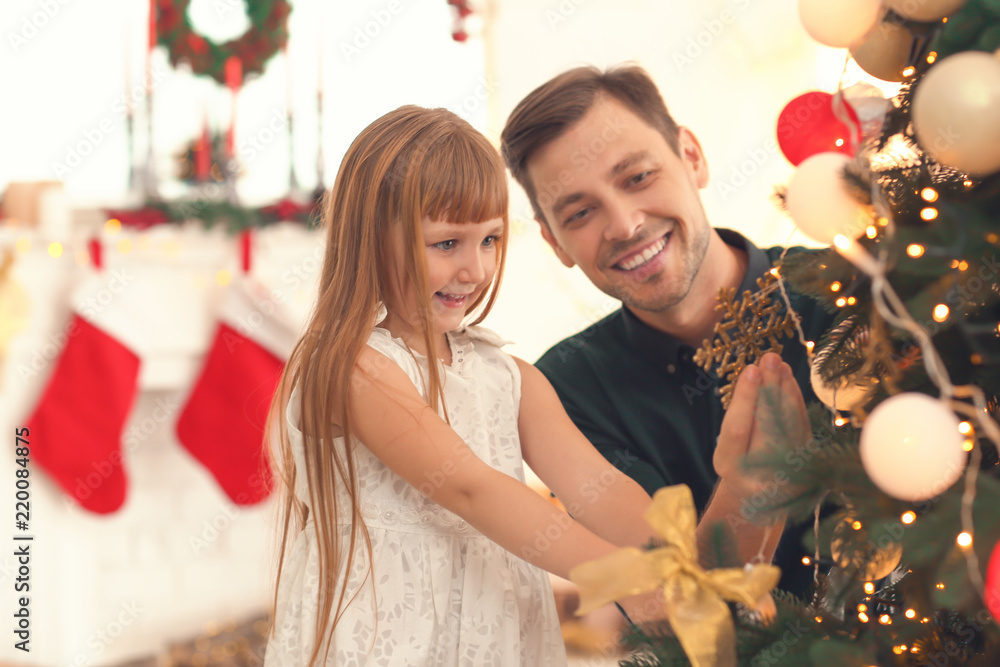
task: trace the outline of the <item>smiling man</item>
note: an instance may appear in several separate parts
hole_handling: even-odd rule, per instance
[[[737,464],[719,460],[714,449],[723,419],[717,377],[696,367],[691,356],[720,319],[715,300],[720,288],[756,289],[756,279],[767,272],[783,249],[761,249],[734,231],[711,227],[699,195],[710,179],[706,158],[694,133],[675,124],[651,78],[640,68],[627,65],[604,72],[592,67],[573,68],[532,91],[513,111],[502,134],[500,147],[509,170],[527,193],[542,235],[565,266],[578,266],[599,289],[622,302],[621,309],[555,346],[536,363],[554,386],[571,418],[602,453],[652,494],[662,486],[687,483],[704,518],[724,521],[737,530],[743,555],[763,534],[746,521],[754,511],[747,492],[719,482],[719,471]],[[802,594],[808,587],[813,572],[802,564],[801,526],[787,530],[774,561],[783,569],[782,588]],[[817,340],[833,319],[814,300],[790,294],[808,339]],[[813,398],[805,349],[797,342],[788,341],[782,354],[807,400]]]

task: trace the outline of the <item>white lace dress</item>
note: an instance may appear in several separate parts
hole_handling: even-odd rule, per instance
[[[348,581],[348,596],[357,593],[335,629],[326,666],[350,667],[363,666],[565,666],[566,660],[548,574],[493,543],[459,517],[432,502],[360,445],[355,452],[362,513],[371,537],[373,578],[363,583],[369,562],[362,546]],[[499,349],[505,342],[488,329],[472,327],[448,334],[453,360],[450,368],[442,365],[445,397],[451,424],[476,455],[498,470],[524,481],[517,421],[520,396],[520,373],[511,357]],[[318,558],[314,528],[309,522],[292,547],[283,569],[273,636],[266,650],[265,667],[306,667],[314,644],[318,579]],[[401,367],[423,395],[426,358],[418,354],[415,359],[401,341],[382,328],[375,328],[367,343]],[[297,430],[298,394],[294,391],[286,414],[297,465],[303,470],[301,433]],[[305,503],[309,497],[303,481],[295,491]],[[341,540],[346,544],[350,525],[340,525]]]

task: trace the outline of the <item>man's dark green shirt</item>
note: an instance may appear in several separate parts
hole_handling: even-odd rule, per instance
[[[695,349],[647,325],[623,307],[579,333],[556,344],[537,361],[536,366],[547,376],[575,424],[607,459],[640,484],[651,495],[662,486],[688,484],[699,513],[705,510],[718,478],[713,468],[713,454],[724,413],[718,393],[719,377],[700,368],[692,361]],[[803,565],[801,541],[804,526],[787,528],[774,560],[783,570],[781,587],[802,595],[812,580],[812,570]],[[746,290],[757,291],[756,279],[764,275],[784,250],[780,247],[760,249],[735,231],[717,229],[725,243],[746,251],[748,258],[747,272],[737,292],[738,298]],[[806,340],[817,341],[833,320],[817,301],[788,290],[792,307],[800,316]],[[791,367],[807,402],[814,400],[806,351],[796,338],[782,339],[782,357]],[[802,248],[791,248],[788,253],[804,252]]]

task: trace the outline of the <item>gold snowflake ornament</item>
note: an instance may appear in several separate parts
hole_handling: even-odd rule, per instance
[[[736,288],[720,288],[716,309],[725,312],[723,320],[715,325],[713,338],[705,340],[694,356],[694,361],[707,372],[716,366],[718,375],[724,382],[720,390],[720,397],[724,408],[728,408],[738,376],[746,366],[757,362],[766,352],[780,353],[784,349],[778,338],[794,335],[796,328],[794,316],[791,312],[782,313],[782,302],[772,299],[773,294],[778,288],[777,279],[773,272],[757,279],[759,292],[745,291],[741,301],[736,302]]]

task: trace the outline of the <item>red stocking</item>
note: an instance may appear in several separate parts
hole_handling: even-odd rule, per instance
[[[76,305],[66,335],[66,344],[58,359],[53,373],[27,423],[30,433],[32,459],[84,508],[102,514],[116,511],[125,501],[127,482],[122,463],[121,442],[122,431],[136,395],[140,358],[134,351],[139,346],[136,320],[127,314],[135,286],[130,284],[127,274],[115,271],[96,275],[88,280],[74,298]]]
[[[265,499],[272,490],[272,473],[264,445],[264,431],[268,410],[286,360],[299,334],[292,320],[261,285],[245,278],[234,282],[223,306],[218,327],[204,366],[177,424],[177,435],[184,447],[211,472],[223,490],[238,505],[250,505]]]

